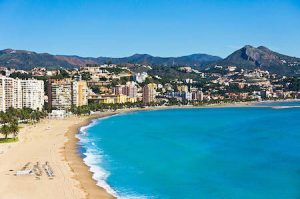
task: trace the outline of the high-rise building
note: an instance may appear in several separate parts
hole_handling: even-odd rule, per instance
[[[28,79],[30,80],[21,80],[22,96],[22,107],[27,107],[32,109],[37,110],[37,109],[42,110],[44,105],[44,82],[40,80],[32,79]]]
[[[137,97],[137,87],[135,83],[136,82],[127,82],[126,85],[126,95],[130,97]]]
[[[48,82],[48,101],[50,109],[54,109],[65,110],[70,109],[72,104],[72,83],[71,79],[60,79],[62,80],[56,79],[50,79]]]
[[[48,100],[50,109],[57,109],[66,110],[71,109],[72,105],[77,106],[87,105],[88,102],[87,97],[87,85],[86,81],[74,81],[70,79],[66,79],[58,80],[50,79],[48,83]]]
[[[203,101],[204,96],[202,91],[198,90],[192,93],[192,99],[196,101]]]
[[[0,76],[0,111],[6,111],[9,107],[18,108],[22,108],[22,95],[21,84],[20,80],[7,77],[3,76]]]
[[[188,86],[186,85],[179,85],[178,87],[177,85],[178,92],[189,92]]]
[[[44,86],[43,81],[39,80],[32,79],[28,80],[23,80],[10,78],[8,77],[0,76],[0,111],[5,111],[9,108],[11,107],[16,108],[21,108],[25,107],[30,108],[36,110],[38,107],[41,111],[42,110],[44,103]]]
[[[156,84],[150,83],[152,84],[148,84],[143,87],[143,101],[144,103],[148,103],[155,102],[156,92]]]
[[[118,85],[114,87],[113,90],[113,94],[118,95],[122,95],[120,94],[125,95],[126,95],[126,86],[122,85]]]
[[[78,107],[79,106],[87,105],[88,104],[87,95],[88,90],[87,83],[86,81],[73,81],[72,84],[72,104]]]
[[[131,97],[136,97],[137,95],[137,87],[135,83],[136,82],[127,82],[126,85],[118,85],[113,88],[113,94],[118,95],[125,95]]]

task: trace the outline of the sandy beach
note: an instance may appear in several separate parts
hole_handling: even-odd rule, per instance
[[[34,125],[23,125],[20,131],[19,137],[19,141],[14,143],[0,144],[0,199],[38,199],[42,198],[47,199],[92,199],[96,198],[101,199],[110,199],[114,198],[102,188],[96,185],[96,181],[91,178],[93,174],[89,171],[89,167],[85,165],[78,152],[77,145],[78,139],[75,137],[80,127],[88,125],[94,119],[109,116],[115,114],[143,110],[151,110],[181,108],[210,108],[233,107],[255,107],[254,103],[237,103],[235,104],[225,104],[213,106],[199,107],[184,106],[160,107],[152,107],[141,109],[120,110],[115,112],[108,112],[95,114],[91,116],[78,117],[74,116],[63,119],[45,119]],[[44,170],[41,176],[33,175],[16,176],[17,170],[21,170],[26,164],[29,168],[33,168],[35,164],[43,170],[46,161],[50,165],[54,173],[54,177],[49,177]]]
[[[100,117],[108,114],[102,114],[97,116],[87,117],[73,117],[59,120],[51,119],[46,119],[35,125],[26,125],[21,129],[18,143],[0,144],[0,199],[38,199],[42,198],[47,199],[78,199],[91,198],[107,199],[114,198],[103,189],[98,187],[87,167],[77,153],[76,146],[76,140],[75,135],[79,127],[89,123],[93,117]],[[38,164],[43,172],[41,176],[32,175],[16,176],[16,171],[21,169],[26,165],[31,168]],[[46,161],[50,165],[54,173],[54,177],[49,177],[43,170]]]
[[[102,188],[96,185],[96,181],[92,179],[92,174],[89,170],[89,166],[85,165],[82,159],[79,155],[77,150],[77,146],[78,140],[75,136],[77,133],[80,127],[88,125],[93,119],[99,118],[112,115],[117,113],[107,112],[109,113],[103,113],[94,115],[86,118],[76,124],[70,126],[68,130],[66,135],[68,140],[65,145],[63,152],[65,159],[69,165],[74,174],[74,178],[79,181],[82,189],[85,192],[86,196],[85,198],[90,199],[98,198],[101,199],[110,199],[115,198],[110,195]]]

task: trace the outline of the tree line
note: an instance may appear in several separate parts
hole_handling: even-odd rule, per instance
[[[13,108],[9,108],[6,112],[1,111],[0,114],[0,132],[4,137],[4,139],[8,139],[8,136],[12,134],[15,139],[18,135],[20,129],[19,124],[22,123],[34,123],[38,122],[43,118],[47,116],[47,113],[37,110],[33,110],[29,108],[17,109]]]

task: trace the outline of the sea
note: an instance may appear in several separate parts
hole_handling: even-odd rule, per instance
[[[149,111],[140,111],[116,115],[95,120],[89,125],[81,128],[78,134],[79,142],[79,151],[85,163],[89,166],[95,180],[110,193],[119,198],[126,199],[240,199],[300,199],[300,109],[294,106],[300,106],[300,102],[277,102],[260,104],[256,107],[245,107],[173,109]]]

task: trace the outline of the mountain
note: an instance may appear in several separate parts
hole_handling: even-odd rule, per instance
[[[88,57],[57,55],[53,55],[46,53],[39,53],[23,50],[16,50],[10,49],[0,50],[0,66],[15,68],[19,69],[28,70],[34,67],[38,67],[57,68],[61,67],[68,68],[76,68],[88,64],[102,64],[106,63],[123,64],[140,64],[162,66],[191,66],[198,69],[207,66],[220,65],[225,66],[233,65],[243,69],[252,69],[259,68],[274,73],[282,75],[291,75],[300,74],[300,58],[292,57],[275,52],[263,46],[257,47],[247,45],[242,48],[234,52],[223,60],[219,57],[205,54],[195,54],[177,57],[162,57],[152,56],[148,54],[135,54],[131,56],[119,58],[103,57]]]
[[[245,69],[250,69],[259,68],[265,70],[267,70],[272,73],[280,74],[284,75],[295,74],[300,72],[300,58],[292,57],[275,52],[263,46],[255,47],[247,45],[242,48],[234,52],[230,55],[224,59],[215,63],[215,64],[225,66],[233,65]]]
[[[95,58],[91,57],[70,56],[60,55],[53,55],[46,53],[38,53],[30,51],[22,50],[5,49],[5,50],[0,51],[0,66],[2,66],[20,69],[27,70],[36,67],[58,68],[60,67],[69,68],[73,68],[81,66],[88,64],[102,64],[110,62],[116,64],[124,64],[128,63],[135,64],[160,65],[164,65],[168,66],[173,65],[186,65],[195,66],[199,67],[209,63],[221,60],[220,57],[204,54],[195,54],[186,56],[176,57],[156,57],[146,54],[137,54],[127,57],[120,58],[100,57]]]
[[[0,66],[2,66],[26,70],[30,69],[34,67],[41,67],[56,68],[60,67],[69,68],[74,68],[75,66],[76,65],[70,63],[67,61],[58,59],[56,56],[46,53],[38,53],[30,51],[20,50],[6,49],[0,51]]]
[[[97,58],[97,62],[100,63],[108,63],[106,62],[110,61],[113,63],[119,64],[126,63],[136,64],[155,65],[161,65],[170,66],[174,65],[178,66],[179,65],[183,65],[200,66],[205,64],[208,63],[220,60],[222,59],[220,57],[204,54],[194,54],[186,56],[176,57],[156,57],[146,54],[135,54],[133,55],[128,57],[120,58],[113,58],[101,57]]]

